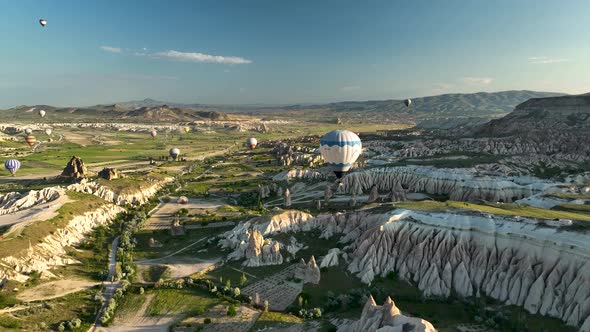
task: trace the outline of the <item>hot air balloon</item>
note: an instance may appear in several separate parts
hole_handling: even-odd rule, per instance
[[[180,154],[180,150],[177,148],[171,148],[169,151],[170,156],[175,160],[177,159]]]
[[[49,136],[51,136],[52,132],[52,129],[51,128],[47,128],[46,130],[45,128],[45,134]]]
[[[333,170],[337,178],[341,178],[349,170],[360,155],[362,151],[362,144],[360,138],[355,133],[345,130],[334,130],[324,135],[320,141],[320,152],[325,161]]]
[[[154,139],[157,135],[157,131],[156,130],[152,130],[150,133],[150,134]]]
[[[253,149],[257,146],[257,142],[256,138],[254,138],[250,137],[252,138],[247,138],[246,142],[246,146],[250,149],[252,150]]]
[[[45,27],[47,23],[47,22],[46,20],[42,18],[42,19],[39,20],[40,25],[43,27]]]
[[[4,164],[5,168],[14,176],[16,172],[17,172],[21,165],[19,161],[15,159],[8,159],[10,160],[6,160]]]
[[[40,109],[39,114],[42,118],[46,115],[46,112],[43,110],[41,110]]]
[[[24,130],[25,134],[29,135],[32,134],[33,131],[31,130],[33,129],[27,128]]]
[[[31,147],[33,147],[36,143],[37,141],[35,136],[31,135],[27,135],[25,138],[26,143]]]
[[[185,127],[183,128],[184,132],[188,134],[190,132],[190,128],[189,127]]]
[[[408,107],[412,104],[412,100],[410,99],[405,99],[404,102],[405,106]]]
[[[181,196],[177,199],[177,203],[180,204],[187,204],[189,201],[187,197],[185,196]]]

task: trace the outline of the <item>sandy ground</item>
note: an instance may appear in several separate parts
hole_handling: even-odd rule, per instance
[[[0,216],[0,226],[14,225],[2,236],[5,236],[18,230],[34,221],[40,221],[50,219],[58,215],[57,210],[66,203],[71,201],[65,194],[52,201],[37,205],[30,208],[19,211],[15,213]]]
[[[87,280],[79,280],[65,279],[63,280],[51,281],[26,290],[16,296],[17,299],[24,302],[41,301],[61,297],[71,293],[90,288],[101,283]]]
[[[167,332],[169,327],[182,316],[175,314],[171,314],[171,313],[155,317],[146,314],[147,309],[154,296],[155,295],[151,294],[146,296],[146,299],[141,308],[131,316],[121,318],[117,318],[113,326],[107,328],[103,327],[96,330],[99,331],[118,332],[131,331]]]
[[[144,229],[166,229],[170,227],[173,220],[172,214],[183,208],[189,209],[189,214],[194,214],[203,213],[209,210],[213,211],[220,207],[227,205],[221,201],[209,200],[205,200],[194,198],[189,198],[189,202],[186,204],[180,204],[176,203],[177,197],[171,197],[171,201],[168,203],[163,203],[157,210],[153,212],[150,218],[148,219]]]
[[[135,262],[138,268],[138,276],[151,265],[159,265],[168,267],[167,278],[173,278],[171,279],[181,278],[199,272],[206,270],[215,265],[221,259],[204,260],[188,256],[177,256],[166,258]]]

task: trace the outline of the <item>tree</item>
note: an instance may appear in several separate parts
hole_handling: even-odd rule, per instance
[[[237,287],[233,289],[234,296],[235,298],[239,297],[241,293],[240,289]]]
[[[65,331],[65,326],[63,322],[61,323],[60,323],[58,327],[58,331],[61,332]]]
[[[303,308],[301,307],[303,307],[304,300],[302,296],[301,295],[298,297],[298,301],[299,307]]]
[[[235,305],[231,304],[228,308],[227,313],[228,316],[233,317],[237,315],[237,311]]]
[[[143,295],[145,291],[143,287],[140,287],[139,290],[139,294],[142,295]]]
[[[264,303],[264,312],[268,312],[269,310],[269,304],[268,300],[265,300]]]
[[[246,284],[248,280],[245,274],[246,273],[243,273],[240,279],[240,286],[242,286],[242,287]]]

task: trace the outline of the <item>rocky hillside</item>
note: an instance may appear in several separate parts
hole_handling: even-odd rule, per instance
[[[533,98],[517,106],[514,111],[501,119],[493,120],[478,129],[477,134],[499,136],[515,134],[523,134],[536,135],[546,133],[550,131],[558,133],[585,134],[587,135],[590,130],[590,94],[554,97],[546,98]]]

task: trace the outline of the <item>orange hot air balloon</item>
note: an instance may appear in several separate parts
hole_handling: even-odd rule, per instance
[[[25,137],[25,139],[26,143],[31,147],[33,147],[36,143],[37,142],[36,137],[32,135],[29,135]]]

